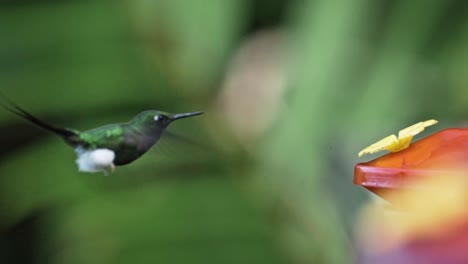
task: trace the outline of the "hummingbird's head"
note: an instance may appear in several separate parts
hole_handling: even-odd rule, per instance
[[[202,114],[204,112],[190,112],[186,113],[174,114],[156,110],[149,110],[141,113],[134,118],[134,122],[135,121],[147,127],[155,128],[164,129],[172,122],[179,119],[190,117]]]

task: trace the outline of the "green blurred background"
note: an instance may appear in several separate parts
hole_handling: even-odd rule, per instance
[[[358,161],[356,153],[365,146],[408,125],[430,118],[439,119],[439,128],[465,125],[468,117],[468,7],[464,0],[358,0],[354,1],[218,0],[194,1],[158,0],[0,0],[0,90],[35,115],[54,123],[83,130],[108,123],[125,122],[142,110],[159,109],[172,112],[205,110],[203,116],[173,124],[169,129],[189,140],[165,140],[143,158],[125,167],[120,167],[110,177],[76,172],[74,152],[59,139],[2,110],[0,116],[0,263],[353,263],[356,250],[353,229],[361,204],[369,199],[364,189],[352,185],[353,165]]]

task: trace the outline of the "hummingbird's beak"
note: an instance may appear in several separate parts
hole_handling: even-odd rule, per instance
[[[170,119],[174,120],[190,117],[200,115],[204,113],[202,112],[190,112],[188,113],[184,113],[176,114],[172,115],[172,118]]]

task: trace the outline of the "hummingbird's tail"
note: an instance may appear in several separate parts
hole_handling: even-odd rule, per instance
[[[79,132],[74,131],[69,129],[57,127],[53,125],[39,119],[32,115],[28,112],[13,102],[2,93],[0,91],[0,96],[3,100],[0,103],[1,106],[12,113],[42,128],[51,132],[64,138],[66,142],[72,145],[76,145],[79,140]]]

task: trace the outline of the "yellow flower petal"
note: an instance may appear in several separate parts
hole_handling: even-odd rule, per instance
[[[435,120],[433,119],[422,122],[420,122],[414,125],[408,127],[399,131],[398,138],[401,139],[405,137],[414,136],[422,132],[427,127],[439,123]]]
[[[395,135],[391,135],[367,147],[359,152],[358,156],[361,157],[364,155],[369,154],[377,153],[378,152],[394,146],[400,143]]]
[[[376,153],[383,150],[387,150],[393,152],[397,152],[408,148],[414,136],[422,132],[427,127],[433,125],[437,123],[437,121],[433,119],[421,122],[420,122],[399,131],[398,136],[391,135],[373,144],[359,152],[358,156],[361,157],[367,154],[371,154]]]

